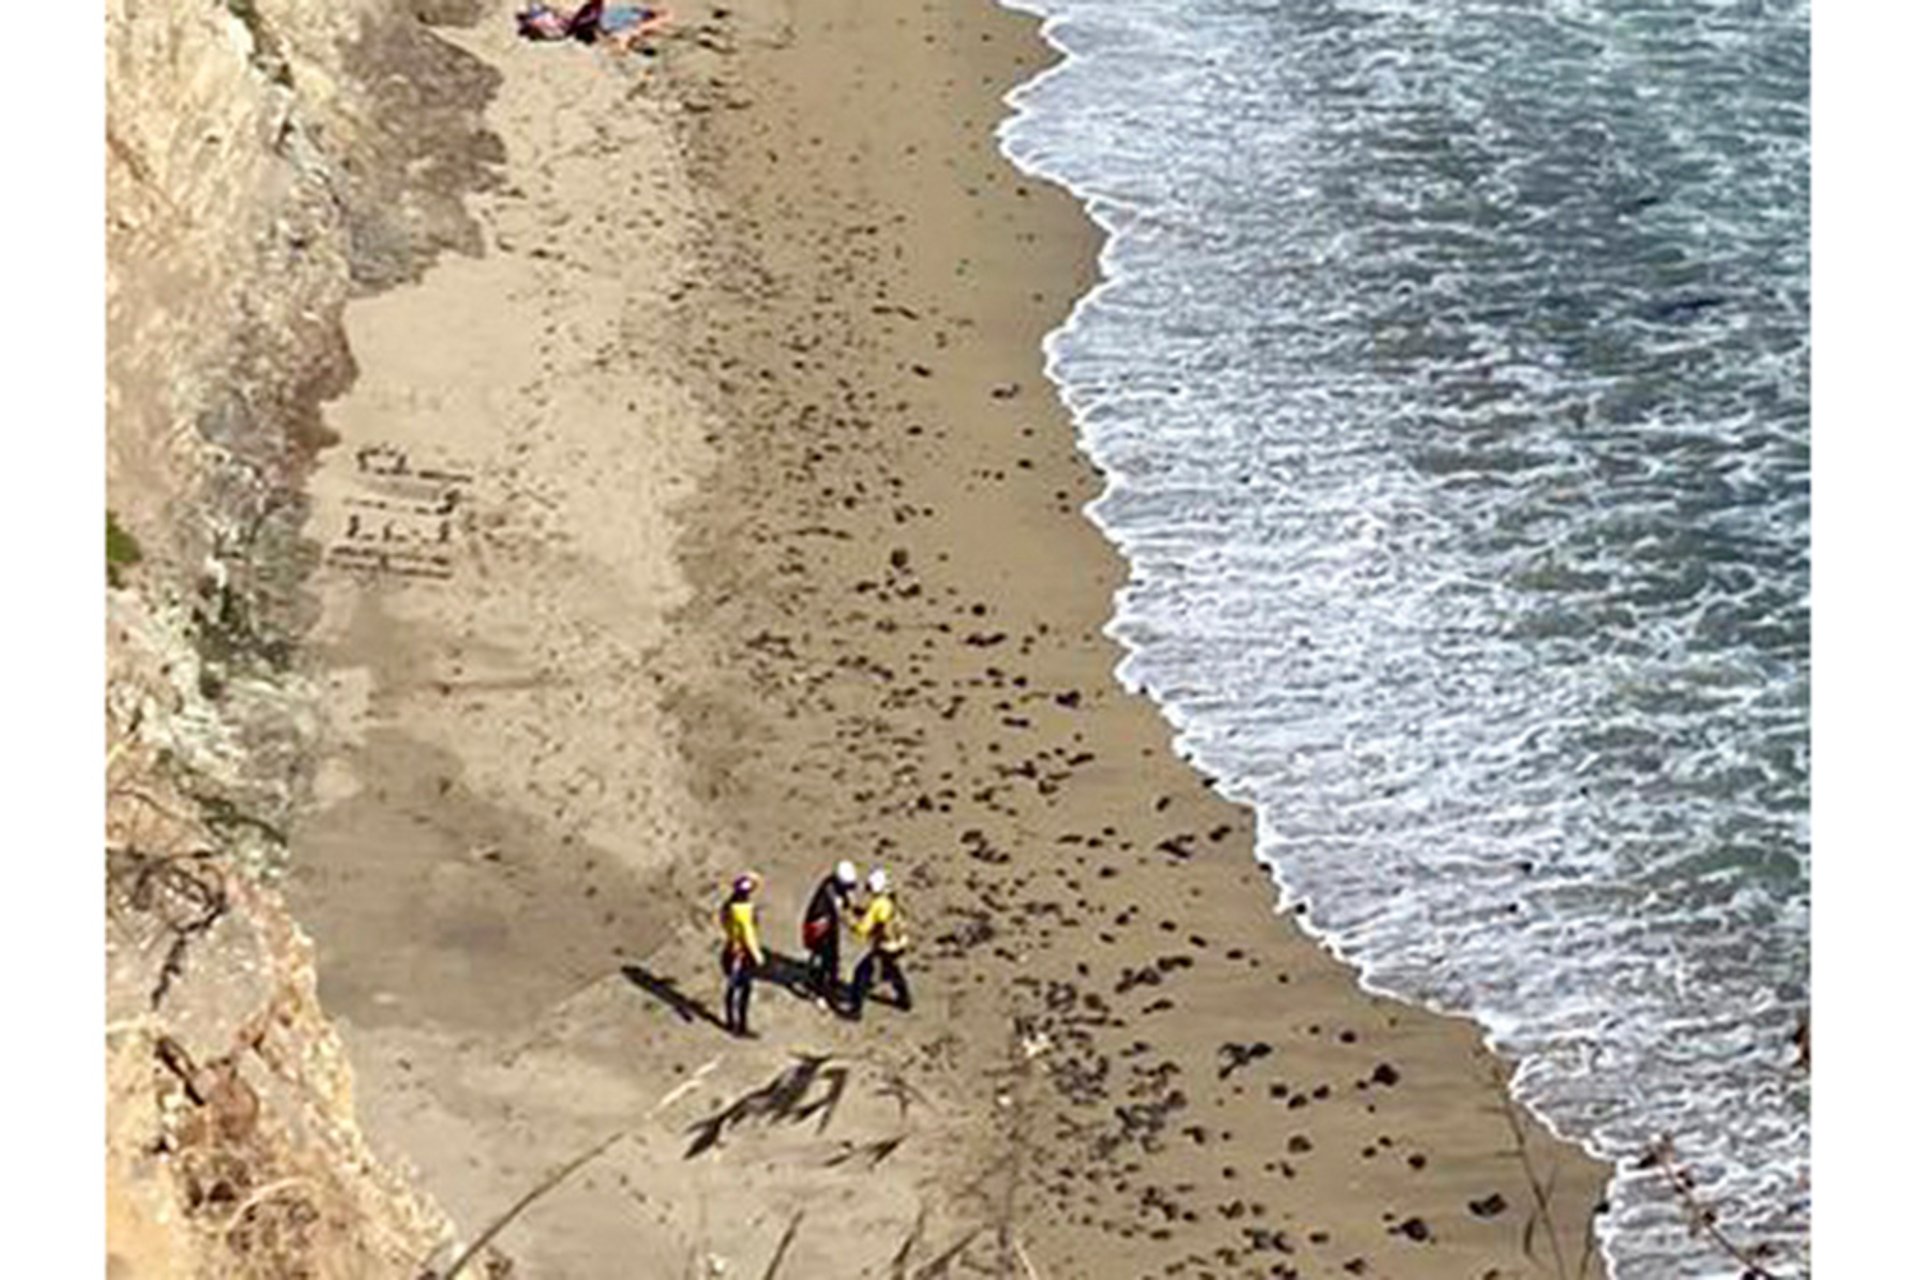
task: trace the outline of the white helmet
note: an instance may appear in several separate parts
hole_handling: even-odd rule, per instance
[[[884,869],[876,867],[870,874],[867,880],[867,887],[870,893],[878,894],[886,892],[889,882],[888,876]]]
[[[841,860],[834,868],[834,879],[840,884],[846,887],[851,888],[857,884],[859,879],[856,867],[851,861]]]

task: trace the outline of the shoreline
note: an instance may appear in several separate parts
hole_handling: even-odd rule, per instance
[[[1048,383],[1064,405],[1066,385],[1055,373],[1051,338],[1074,329],[1081,311],[1110,283],[1105,252],[1116,228],[1094,210],[1095,197],[1071,180],[1047,174],[1041,166],[1024,161],[1008,149],[1001,134],[1025,109],[1019,97],[1079,55],[1046,34],[1052,20],[1034,0],[993,0],[1007,10],[1032,17],[1035,38],[1044,43],[1052,60],[1036,75],[1020,82],[1007,96],[1009,112],[996,132],[1002,156],[1011,167],[1034,181],[1066,192],[1080,207],[1100,243],[1095,280],[1043,343],[1043,364]],[[1366,995],[1472,1026],[1482,1051],[1503,1065],[1510,1079],[1514,1060],[1498,1046],[1498,1033],[1471,1011],[1390,988],[1373,980],[1360,963],[1341,957],[1338,962],[1352,974],[1353,983]],[[1508,1085],[1509,1101],[1554,1141],[1574,1149],[1605,1170],[1600,1181],[1602,1204],[1606,1203],[1605,1192],[1618,1166],[1590,1139],[1565,1131],[1518,1096]],[[1305,937],[1331,953],[1336,945],[1332,930],[1316,927],[1301,911],[1293,924]],[[1177,709],[1163,702],[1143,683],[1140,691],[1167,721],[1175,740],[1184,729],[1175,720]],[[1275,891],[1277,915],[1291,892],[1279,870],[1263,862]],[[1090,508],[1083,513],[1124,561],[1110,530]],[[1118,668],[1130,651],[1122,644],[1115,648],[1120,657],[1111,678],[1122,684]],[[1076,441],[1080,440],[1080,428],[1069,409],[1067,416]],[[1100,469],[1083,453],[1088,466]]]
[[[1606,1172],[1507,1105],[1476,1027],[1358,991],[1353,974],[1276,915],[1245,811],[1220,801],[1173,753],[1157,706],[1119,689],[1104,624],[1125,565],[1079,508],[1099,490],[1041,365],[1040,340],[1093,281],[1092,228],[1075,200],[1007,163],[991,136],[1004,93],[1045,61],[1036,20],[991,8],[895,15],[891,28],[844,1],[679,14],[681,33],[635,75],[593,51],[516,45],[502,7],[457,40],[505,72],[495,106],[508,151],[503,194],[479,200],[487,250],[349,311],[362,378],[327,414],[341,438],[314,483],[317,528],[337,545],[355,501],[418,499],[356,461],[369,446],[407,450],[410,468],[463,476],[451,581],[372,584],[330,569],[319,642],[344,727],[295,842],[294,907],[319,944],[322,999],[342,1021],[369,1135],[414,1167],[467,1235],[549,1169],[610,1135],[626,1139],[499,1237],[531,1274],[626,1275],[636,1251],[691,1267],[717,1256],[805,1275],[869,1273],[942,1254],[982,1274],[1232,1274],[1278,1267],[1407,1275],[1527,1274],[1529,1184],[1515,1142],[1555,1170],[1555,1243],[1577,1258]],[[705,1021],[719,1002],[706,915],[720,875],[751,864],[768,876],[763,929],[783,952],[811,881],[837,857],[885,861],[904,887],[918,1006],[847,1025],[763,983],[754,1042],[730,1042]]]
[[[1062,647],[1070,650],[1058,656],[1073,674],[1064,683],[1073,685],[1069,692],[1078,693],[1087,687],[1098,687],[1109,698],[1115,694],[1113,670],[1122,653],[1118,645],[1104,639],[1102,633],[1110,614],[1110,601],[1113,589],[1118,586],[1124,574],[1124,564],[1092,523],[1079,515],[1079,506],[1099,491],[1100,484],[1091,468],[1073,446],[1073,430],[1063,410],[1054,401],[1052,383],[1044,379],[1025,380],[1022,371],[1030,371],[1040,363],[1041,353],[1038,338],[1049,332],[1065,318],[1069,306],[1083,296],[1094,281],[1094,272],[1090,265],[1092,245],[1096,238],[1093,228],[1078,201],[1068,198],[1050,185],[1042,185],[1038,179],[1025,179],[1001,154],[996,145],[991,148],[992,160],[1012,172],[1008,176],[1016,200],[1021,202],[1021,213],[1033,221],[1040,220],[1032,212],[1033,206],[1049,201],[1059,211],[1055,216],[1072,227],[1069,231],[1063,224],[1060,234],[1062,238],[1075,240],[1080,260],[1072,286],[1063,290],[1065,302],[1049,299],[1053,314],[1037,326],[1037,330],[1027,335],[1024,350],[1009,350],[997,354],[1009,364],[1009,374],[1003,382],[984,374],[975,380],[1001,388],[1022,385],[1028,389],[1021,394],[1033,394],[1037,384],[1038,393],[1044,397],[1044,407],[1028,409],[1034,416],[1045,415],[1044,425],[1020,427],[1021,432],[1030,431],[1050,443],[1065,441],[1068,447],[1056,466],[1049,466],[1049,460],[1035,457],[1033,463],[1037,470],[1032,488],[1049,490],[1052,497],[1070,493],[1074,495],[1074,501],[1054,503],[1048,502],[1036,503],[1030,495],[1025,502],[1028,513],[1044,503],[1054,509],[1046,513],[1064,518],[1048,527],[1046,533],[1064,543],[1079,543],[1067,552],[1060,552],[1050,545],[1049,551],[1060,555],[1061,563],[1074,571],[1065,575],[1061,583],[1048,585],[1028,593],[1028,599],[1019,602],[1035,610],[1034,632],[1025,638],[1039,647],[1043,642],[1038,638],[1048,630],[1044,610],[1067,594],[1070,589],[1067,584],[1084,573],[1095,575],[1100,588],[1081,587],[1079,599],[1086,601],[1076,620],[1082,627],[1076,644]],[[1172,774],[1166,784],[1170,799],[1191,800],[1200,810],[1186,820],[1195,828],[1205,826],[1207,835],[1222,843],[1217,856],[1225,863],[1209,869],[1218,871],[1224,880],[1233,885],[1228,894],[1266,892],[1268,902],[1272,902],[1277,890],[1259,870],[1252,856],[1250,833],[1250,814],[1238,808],[1222,805],[1207,795],[1205,783],[1195,786],[1200,780],[1187,766],[1174,760],[1167,744],[1173,730],[1161,719],[1160,709],[1147,698],[1124,697],[1121,701],[1130,707],[1124,715],[1128,722],[1125,728],[1109,736],[1138,745],[1144,757],[1151,751],[1158,762],[1163,762],[1168,768],[1160,771]],[[1287,928],[1283,923],[1270,940],[1255,932],[1249,940],[1248,952],[1253,954],[1253,946],[1270,942],[1277,956],[1283,956],[1295,949],[1293,944],[1303,942],[1308,953],[1300,958],[1302,965],[1326,963],[1331,971],[1326,977],[1331,986],[1345,985],[1350,989],[1345,993],[1348,1000],[1364,1001],[1370,1009],[1404,1010],[1407,1017],[1440,1017],[1423,1012],[1415,1013],[1413,1007],[1364,995],[1357,995],[1350,990],[1355,975],[1343,966],[1334,964],[1318,951],[1317,945],[1299,938],[1297,934],[1284,940],[1278,935]],[[1191,1048],[1204,1044],[1210,1052],[1225,1049],[1228,1045],[1257,1046],[1264,1042],[1258,1038],[1263,1032],[1255,1019],[1231,1019],[1236,1024],[1231,1031],[1220,1030],[1220,1021],[1208,1018],[1194,1018],[1192,1029],[1184,1028],[1173,1034],[1188,1043],[1183,1047]],[[1015,85],[1029,79],[1039,67],[1035,60],[1022,54],[1004,58],[996,69],[999,73],[992,92],[979,95],[972,114],[964,110],[959,113],[963,121],[973,114],[995,120],[1004,114],[1001,96]],[[1448,1044],[1443,1048],[1432,1042],[1422,1045],[1418,1035],[1409,1035],[1409,1040],[1420,1047],[1413,1050],[1414,1057],[1434,1052],[1447,1056],[1450,1070],[1459,1072],[1465,1063],[1479,1059],[1484,1066],[1495,1062],[1481,1044],[1481,1029],[1459,1018],[1446,1018],[1446,1025],[1466,1034],[1459,1037],[1471,1046],[1464,1055],[1459,1044]],[[974,470],[982,477],[990,475],[1004,483],[1001,477],[1012,474],[1012,468],[1022,464],[1023,459],[1009,456],[1029,448],[1023,441],[1033,438],[1023,434],[1016,439],[1009,430],[999,442],[991,443],[979,450],[981,465]],[[1060,789],[1052,794],[1057,798],[1049,803],[1049,807],[1099,811],[1109,799],[1111,792],[1103,796],[1099,784],[1064,774],[1055,780]],[[1090,1249],[1097,1258],[1101,1246],[1111,1244],[1101,1238],[1101,1221],[1095,1216],[1090,1216],[1088,1221],[1078,1224],[1084,1230],[1059,1232],[1060,1238],[1053,1242],[1057,1247],[1056,1264],[1066,1257],[1087,1257]],[[918,474],[912,474],[912,458],[895,459],[891,464],[895,470],[892,479],[910,476],[910,484],[923,486],[930,491],[952,488],[949,478],[939,474],[938,468],[920,468]],[[1124,1177],[1114,1180],[1119,1184],[1113,1188],[1119,1195],[1106,1200],[1113,1209],[1113,1216],[1104,1221],[1111,1223],[1123,1222],[1122,1207],[1130,1202],[1137,1213],[1143,1178],[1130,1179]],[[1061,1074],[1067,1076],[1104,1070],[1111,1059],[1099,1053],[1097,1049],[1089,1049],[1078,1063],[1070,1061],[1062,1065]],[[1597,1188],[1604,1184],[1605,1167],[1585,1160],[1584,1156],[1577,1155],[1572,1158],[1579,1172],[1573,1174],[1565,1185],[1575,1186],[1582,1176],[1591,1179],[1590,1187],[1597,1199]],[[1194,1155],[1185,1159],[1171,1158],[1162,1162],[1167,1168],[1168,1185],[1179,1186],[1204,1162]],[[1045,1026],[1049,1020],[1045,1014],[1036,1015],[1030,1010],[1023,1014],[1015,1013],[1010,1016],[1032,1018],[1041,1028],[1041,1035],[1054,1034],[1063,1039],[1078,1038],[1080,1030],[1069,1026]],[[1069,984],[1075,980],[1087,961],[1070,951],[1059,958],[1060,980]],[[1041,48],[1037,35],[1038,22],[1029,18],[1014,18],[1010,15],[998,15],[1004,18],[1012,18],[1009,27],[1024,27],[1023,37],[1030,48]],[[1143,871],[1141,875],[1143,882],[1137,887],[1136,894],[1153,894],[1173,889],[1174,885],[1154,882],[1158,877]],[[1085,1109],[1086,1097],[1075,1099],[1061,1111],[1060,1121],[1064,1124],[1077,1125],[1081,1123],[1077,1113]],[[1161,864],[1156,870],[1179,865],[1187,860],[1184,855],[1175,853],[1155,859],[1135,859],[1136,866],[1144,867],[1156,862]],[[977,413],[980,402],[977,398],[971,400],[961,392],[952,402],[956,413]],[[1327,1241],[1313,1242],[1327,1245],[1344,1233],[1349,1241],[1361,1230],[1358,1221],[1349,1218],[1345,1232],[1326,1231]],[[907,544],[909,552],[908,562],[917,569],[926,559],[907,534],[900,535]],[[980,536],[983,525],[990,529],[999,525],[992,514],[975,515],[976,527],[969,532],[973,536]],[[1146,787],[1159,776],[1156,771],[1143,768],[1135,780],[1137,786]],[[1169,838],[1176,843],[1182,843],[1182,836],[1187,836],[1189,852],[1198,842],[1195,832],[1176,832]],[[1224,1208],[1234,1202],[1230,1195],[1236,1188],[1224,1185],[1221,1189],[1222,1199],[1215,1208]],[[1352,1179],[1364,1166],[1356,1161],[1353,1167],[1339,1175],[1342,1179]],[[968,830],[961,830],[954,841],[962,850],[968,847]],[[1137,960],[1175,960],[1185,958],[1165,955],[1152,957],[1143,954],[1132,957]],[[1140,970],[1129,970],[1124,964],[1118,967],[1120,976],[1117,985],[1124,985],[1129,974]],[[1087,796],[1078,806],[1071,799],[1060,799],[1076,791],[1084,792]],[[958,821],[948,825],[969,828],[981,815],[975,814],[973,819]],[[903,354],[893,363],[915,369],[909,356]],[[1057,752],[1056,758],[1074,759],[1070,749],[1063,745]],[[892,250],[896,259],[913,252],[912,248],[897,247]],[[981,628],[982,632],[966,638],[990,638],[994,629]],[[992,198],[983,182],[978,199],[989,202]],[[1465,1216],[1460,1212],[1467,1197],[1462,1197],[1461,1203],[1452,1206],[1454,1217]],[[1376,1147],[1371,1153],[1360,1155],[1360,1161],[1371,1160],[1381,1152]],[[988,755],[1000,749],[999,745],[989,740],[985,745]],[[1127,885],[1126,870],[1119,870],[1120,879],[1114,882],[1121,887]],[[1396,1259],[1396,1266],[1421,1265],[1410,1259]],[[993,603],[1003,606],[1008,603],[1004,598],[1011,584],[1002,584],[1003,599]],[[1472,1087],[1469,1082],[1464,1089],[1456,1076],[1455,1091],[1468,1092]],[[1138,1260],[1130,1247],[1125,1254],[1128,1265]],[[1389,1023],[1404,1015],[1390,1012],[1383,1015]],[[1150,1238],[1153,1228],[1142,1226],[1140,1236]],[[1237,919],[1225,927],[1243,926],[1252,922]],[[995,834],[987,822],[981,822],[980,827],[987,829],[990,841]],[[1416,1219],[1419,1215],[1409,1214],[1396,1220],[1401,1223]],[[1200,1265],[1196,1251],[1187,1258],[1192,1265]],[[1160,1094],[1154,1101],[1164,1101],[1170,1094],[1164,1091],[1151,1091]],[[1113,1265],[1121,1265],[1121,1255],[1109,1254]],[[1099,735],[1090,730],[1086,736],[1092,742],[1100,741]],[[1003,548],[1000,553],[1003,558],[1010,558],[1017,553]],[[983,1056],[978,1069],[987,1070],[990,1060]],[[1237,1233],[1228,1233],[1240,1236],[1236,1243],[1245,1243],[1245,1229]],[[1308,1095],[1315,1105],[1322,1105],[1325,1100],[1313,1097],[1311,1090]],[[933,380],[937,382],[943,371],[934,366]],[[952,592],[956,598],[971,594],[963,589]],[[1529,1118],[1525,1124],[1530,1132],[1534,1132],[1534,1122]],[[1181,1210],[1181,1222],[1188,1222],[1186,1215],[1192,1210]],[[1317,1233],[1311,1226],[1304,1230],[1309,1238]],[[1021,678],[1017,675],[1009,675],[1008,683],[1012,684]],[[1222,833],[1222,826],[1234,827],[1230,835]],[[964,682],[956,679],[952,687],[958,691]],[[942,715],[942,722],[951,726],[955,721]],[[800,814],[790,814],[789,821],[800,821]],[[874,144],[870,149],[879,154],[884,148]],[[1518,1202],[1511,1192],[1506,1196],[1509,1203]],[[1062,868],[1055,866],[1043,869],[1058,873]],[[1042,1257],[1042,1247],[1036,1247],[1035,1258]],[[1097,845],[1101,837],[1090,837],[1090,843]],[[928,273],[936,278],[942,273],[934,269]],[[1361,1110],[1371,1113],[1371,1108],[1363,1102]],[[1043,682],[1036,678],[1032,683],[1036,686],[1043,686]],[[856,580],[852,585],[856,593],[860,583]],[[1044,785],[1034,788],[1045,795]],[[1336,1000],[1331,1007],[1338,1009],[1342,1007]],[[1050,59],[1053,55],[1049,47],[1045,56]],[[1258,915],[1270,915],[1274,912],[1270,909]],[[1073,734],[1077,746],[1081,735]],[[986,733],[993,734],[996,730],[986,727]],[[744,486],[751,492],[754,486],[750,483]],[[1225,1099],[1214,1099],[1217,1107]],[[1494,1105],[1505,1106],[1504,1098]],[[1082,992],[1082,999],[1094,993]],[[1229,1183],[1236,1180],[1230,1177],[1222,1180]],[[1097,1267],[1089,1274],[1101,1274]],[[1268,1162],[1279,1166],[1285,1161]],[[1096,1229],[1090,1233],[1085,1230],[1088,1226]],[[1363,1153],[1367,1147],[1356,1144]],[[1306,1027],[1313,1028],[1315,1024],[1309,1021]],[[974,841],[974,847],[979,847],[982,842]],[[973,606],[969,606],[968,615],[972,615]],[[1040,656],[1036,653],[1032,657],[1036,662]],[[996,773],[1004,767],[995,765]],[[1008,823],[1012,827],[1018,828],[1018,823]],[[900,655],[904,660],[907,654],[903,651]],[[1428,1035],[1436,1030],[1428,1027]],[[1017,500],[1009,500],[1010,507]],[[1030,704],[1031,698],[1022,698]],[[932,820],[939,821],[937,813]],[[990,569],[986,576],[992,577]]]

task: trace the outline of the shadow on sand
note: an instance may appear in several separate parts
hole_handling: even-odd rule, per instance
[[[829,1065],[832,1060],[826,1055],[794,1054],[795,1062],[766,1083],[734,1100],[721,1111],[688,1127],[692,1140],[682,1158],[693,1159],[717,1145],[727,1130],[751,1119],[779,1120],[796,1125],[818,1115],[817,1133],[825,1132],[846,1090],[849,1073],[845,1066]],[[820,1096],[808,1099],[816,1084],[822,1086]]]
[[[726,1029],[724,1021],[709,1005],[682,990],[678,979],[654,972],[637,963],[622,965],[621,971],[628,981],[662,1003],[684,1023],[705,1022],[722,1030]],[[808,968],[803,961],[769,948],[766,952],[766,963],[756,972],[756,981],[777,986],[797,999],[812,1003],[815,997]]]
[[[621,973],[633,984],[663,1003],[684,1022],[703,1021],[724,1030],[726,1025],[707,1004],[688,995],[680,990],[676,979],[654,973],[637,964],[622,965]]]

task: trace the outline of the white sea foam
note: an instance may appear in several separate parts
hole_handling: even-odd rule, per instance
[[[1806,1264],[1807,1085],[1790,1063],[1807,974],[1806,13],[1803,5],[1755,9],[1595,0],[1540,7],[1244,0],[1007,0],[1036,13],[1065,60],[1014,91],[1000,142],[1017,165],[1068,186],[1106,232],[1101,281],[1047,343],[1047,366],[1109,486],[1090,511],[1132,566],[1109,629],[1128,648],[1119,678],[1156,696],[1193,759],[1258,814],[1258,850],[1317,937],[1359,967],[1368,988],[1475,1015],[1517,1067],[1516,1092],[1556,1129],[1619,1163],[1603,1244],[1622,1278],[1736,1274],[1739,1267],[1691,1234],[1658,1174],[1629,1167],[1655,1137],[1669,1134],[1734,1238],[1768,1242],[1784,1275]]]

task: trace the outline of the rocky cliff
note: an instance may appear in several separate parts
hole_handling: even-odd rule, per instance
[[[495,73],[434,33],[478,16],[469,0],[390,5],[363,0],[110,0],[107,25],[107,414],[109,538],[106,884],[109,1276],[416,1276],[448,1263],[452,1232],[441,1214],[371,1156],[354,1123],[351,1075],[315,993],[310,949],[275,892],[286,819],[303,794],[318,710],[295,657],[310,612],[301,591],[314,554],[302,541],[304,476],[324,438],[318,406],[354,377],[339,318],[349,297],[415,278],[438,252],[479,250],[461,198],[490,181],[500,148],[480,124]]]

